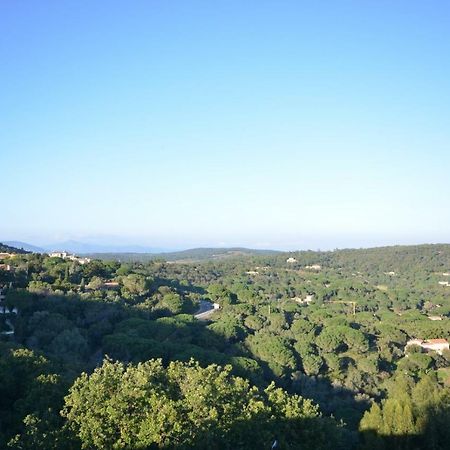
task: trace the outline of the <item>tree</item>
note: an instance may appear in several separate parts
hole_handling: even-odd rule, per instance
[[[107,360],[92,375],[82,374],[75,382],[66,398],[62,415],[67,418],[69,426],[81,440],[83,448],[98,449],[108,448],[115,449],[136,448],[199,449],[212,448],[235,449],[254,449],[269,448],[276,435],[284,448],[296,448],[300,441],[302,449],[321,449],[337,441],[337,429],[333,421],[320,418],[318,410],[310,401],[297,396],[290,396],[272,384],[265,391],[261,391],[242,378],[231,376],[231,366],[223,367],[213,365],[203,368],[194,361],[187,363],[171,362],[166,369],[160,360],[152,360],[133,366]]]
[[[287,374],[290,371],[295,370],[297,365],[295,356],[290,345],[287,340],[279,336],[264,331],[260,331],[247,337],[246,342],[251,352],[258,358],[265,362],[274,373],[275,375],[280,377]]]
[[[244,339],[246,334],[244,329],[236,319],[229,317],[224,320],[215,322],[207,327],[212,331],[225,339],[230,342],[236,342]]]
[[[138,274],[130,274],[121,278],[123,286],[125,292],[133,295],[142,296],[148,292],[149,284],[145,276]]]
[[[60,376],[52,372],[52,366],[48,360],[30,350],[22,348],[9,348],[0,343],[0,402],[0,429],[4,432],[3,440],[0,432],[0,448],[6,448],[8,441],[8,447],[29,450],[50,448],[55,449],[70,449],[69,439],[64,443],[57,444],[62,426],[62,419],[58,412],[62,406],[62,401],[66,386]]]
[[[318,346],[325,352],[330,353],[335,352],[341,347],[344,342],[344,340],[341,332],[340,327],[327,327],[322,330],[316,341]]]
[[[359,427],[359,430],[362,434],[364,444],[364,449],[371,450],[384,450],[384,443],[381,436],[381,430],[383,426],[383,417],[381,409],[379,405],[375,401],[372,405],[369,411],[366,412],[361,420]]]
[[[94,276],[90,281],[87,286],[89,289],[94,290],[98,290],[103,286],[103,282],[101,278],[97,276]]]
[[[183,300],[180,295],[176,293],[171,292],[164,295],[164,296],[160,303],[163,308],[167,309],[170,313],[174,314],[178,314],[182,312],[184,304]]]
[[[230,292],[225,286],[218,284],[211,284],[208,288],[208,292],[212,300],[222,305],[222,306],[234,304],[236,303],[237,299],[236,295]]]
[[[314,355],[316,354],[308,353],[310,354],[305,354],[302,358],[302,365],[305,373],[310,376],[318,375],[323,365],[323,359],[318,355]]]
[[[104,265],[101,261],[97,260],[93,260],[88,263],[84,265],[82,270],[84,278],[90,279],[95,276],[100,277],[100,278],[108,276],[108,272]]]

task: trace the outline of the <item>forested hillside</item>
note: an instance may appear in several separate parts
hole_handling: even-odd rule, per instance
[[[0,285],[4,285],[4,305],[9,312],[2,315],[2,330],[14,329],[14,334],[3,333],[0,344],[0,448],[30,449],[131,448],[166,448],[269,449],[276,440],[279,449],[447,449],[450,438],[450,350],[428,351],[419,345],[406,345],[409,340],[450,339],[450,245],[419,246],[256,255],[234,255],[230,258],[178,263],[162,261],[126,262],[94,260],[86,264],[37,254],[17,254],[0,267]],[[195,318],[196,311],[206,306],[207,313]]]
[[[1,243],[0,244],[0,253],[17,253],[22,254],[29,253],[23,249],[14,247]]]
[[[196,262],[210,260],[226,259],[235,257],[265,255],[273,255],[281,252],[270,250],[259,250],[243,248],[197,248],[180,251],[161,253],[130,253],[126,252],[116,253],[97,253],[87,254],[87,256],[103,260],[115,260],[125,262],[146,262],[156,260],[186,262]]]

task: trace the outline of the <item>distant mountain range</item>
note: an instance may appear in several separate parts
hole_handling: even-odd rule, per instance
[[[19,241],[6,241],[4,244],[36,253],[45,253],[53,251],[66,251],[77,254],[106,253],[122,253],[126,252],[131,253],[160,253],[165,251],[169,251],[169,249],[150,247],[135,245],[104,245],[85,243],[73,240],[68,240],[62,242],[52,243],[41,246],[37,246]]]
[[[44,248],[49,251],[64,250],[77,254],[100,253],[121,253],[125,252],[140,253],[160,253],[164,251],[168,251],[167,249],[135,245],[106,245],[86,243],[72,240],[46,245]]]
[[[190,261],[213,260],[245,255],[261,255],[274,254],[279,252],[272,250],[258,250],[238,247],[230,248],[197,248],[179,251],[171,251],[167,249],[134,245],[102,245],[85,243],[72,240],[46,245],[40,247],[19,241],[5,241],[4,244],[19,249],[35,253],[47,253],[53,251],[66,251],[80,255],[86,255],[94,258],[103,259],[114,259],[122,261],[148,261],[156,259],[163,259],[167,261]]]
[[[18,241],[4,241],[3,244],[13,247],[17,249],[22,249],[29,252],[38,253],[45,253],[46,251],[45,249],[40,247],[29,244],[24,242]]]

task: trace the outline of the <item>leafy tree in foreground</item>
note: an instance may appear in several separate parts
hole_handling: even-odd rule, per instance
[[[66,387],[60,376],[52,372],[53,368],[48,360],[28,349],[11,347],[0,343],[0,449],[8,448],[25,450],[44,449],[70,450],[71,446],[69,436],[62,432],[63,421],[58,412],[63,404],[62,400]]]
[[[203,368],[192,360],[188,363],[172,362],[166,369],[160,360],[151,360],[134,366],[105,360],[102,366],[96,369],[92,375],[82,374],[75,382],[66,398],[62,415],[66,417],[70,426],[81,440],[83,448],[104,448],[117,449],[146,448],[249,449],[269,448],[276,438],[283,449],[314,449],[339,448],[338,442],[339,430],[331,419],[321,418],[317,408],[310,401],[297,396],[290,396],[283,390],[271,385],[263,392],[251,386],[248,381],[230,374],[231,368],[213,365]]]

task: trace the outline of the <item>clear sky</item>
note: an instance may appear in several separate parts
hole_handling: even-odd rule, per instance
[[[228,245],[295,249],[450,241],[450,3],[446,1],[401,0],[315,1],[252,0],[194,1],[27,1],[1,0],[0,9],[0,163],[2,186],[0,216],[0,240],[22,240],[40,243],[69,239],[135,243],[173,248]]]

